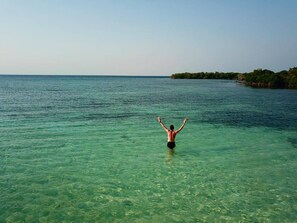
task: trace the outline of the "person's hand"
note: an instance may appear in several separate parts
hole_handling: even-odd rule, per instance
[[[161,122],[161,118],[159,117],[157,117],[157,120],[160,124]]]
[[[184,123],[186,123],[188,119],[186,118],[184,118]]]

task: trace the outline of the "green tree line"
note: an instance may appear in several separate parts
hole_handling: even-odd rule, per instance
[[[248,86],[256,87],[275,88],[292,88],[297,89],[297,66],[288,70],[284,70],[276,73],[270,70],[264,69],[257,69],[251,72],[247,73],[223,72],[205,72],[191,73],[187,72],[183,73],[178,73],[171,75],[171,78],[176,79],[222,79],[237,80],[244,84]]]
[[[192,73],[186,72],[184,73],[178,73],[171,75],[171,78],[176,79],[236,79],[239,73],[229,72],[224,72],[226,73],[220,72],[204,72]]]

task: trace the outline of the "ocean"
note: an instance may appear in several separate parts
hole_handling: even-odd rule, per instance
[[[243,86],[234,81],[224,80],[176,80],[162,77],[55,76],[4,76],[0,77],[0,222],[295,222],[297,218],[297,91],[281,89],[258,89]],[[185,117],[189,118],[185,127],[177,136],[176,141],[177,147],[173,153],[166,148],[167,135],[156,120],[158,115],[168,127],[171,123],[178,129]]]

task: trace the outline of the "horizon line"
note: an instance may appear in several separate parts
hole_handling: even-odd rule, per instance
[[[165,77],[163,78],[172,76],[170,75],[143,75],[125,74],[31,74],[27,73],[21,74],[1,74],[0,72],[0,76],[84,76],[88,77],[92,76],[97,77],[95,76],[106,77]]]

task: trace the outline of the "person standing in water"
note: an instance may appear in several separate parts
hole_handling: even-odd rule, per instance
[[[173,125],[170,125],[170,129],[168,129],[162,121],[160,117],[157,117],[158,122],[159,122],[163,129],[167,132],[168,138],[167,147],[171,149],[172,150],[174,149],[176,145],[175,144],[175,138],[178,133],[183,129],[186,123],[187,119],[186,117],[183,122],[183,123],[179,129],[175,131]]]

